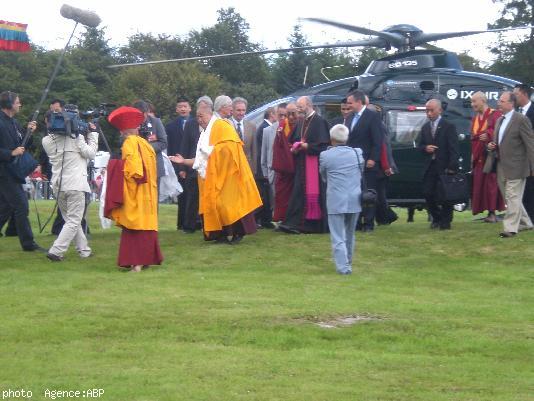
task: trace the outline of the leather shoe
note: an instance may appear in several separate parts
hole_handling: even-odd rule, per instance
[[[50,260],[54,262],[61,262],[63,259],[63,257],[50,253],[47,253],[46,257]]]
[[[300,234],[300,231],[296,229],[290,227],[283,224],[280,224],[278,228],[282,231],[286,233],[293,234]]]
[[[500,238],[510,238],[515,236],[517,234],[514,232],[501,232],[499,235]]]
[[[36,252],[47,253],[48,251],[48,250],[39,246],[39,245],[36,244],[32,247],[27,249],[24,249],[24,251],[29,252]]]

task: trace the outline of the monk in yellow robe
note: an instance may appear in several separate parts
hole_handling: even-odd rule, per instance
[[[184,159],[180,154],[169,157],[173,162],[190,166],[198,171],[199,193],[199,213],[202,217],[205,240],[215,240],[232,244],[238,243],[244,235],[256,232],[256,223],[253,213],[262,203],[254,178],[244,152],[243,144],[234,127],[217,108],[224,109],[231,104],[231,99],[225,96],[220,96],[215,101],[216,114],[208,106],[197,109],[197,120],[202,130],[198,143],[195,159]]]
[[[121,136],[125,138],[121,149],[122,153],[122,174],[118,179],[118,185],[111,184],[108,188],[110,195],[122,185],[122,203],[118,202],[117,207],[112,208],[110,216],[122,230],[118,261],[119,266],[130,268],[132,272],[138,272],[144,267],[161,264],[163,259],[158,242],[158,203],[156,157],[152,146],[143,138],[139,136],[138,128],[144,118],[143,114],[137,109],[123,106],[110,113],[109,122],[121,132]]]

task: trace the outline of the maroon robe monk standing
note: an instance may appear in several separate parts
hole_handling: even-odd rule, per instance
[[[493,213],[497,210],[501,211],[505,209],[504,201],[498,187],[496,173],[483,173],[483,167],[485,163],[487,154],[486,148],[488,141],[495,141],[494,134],[495,123],[501,115],[501,113],[488,107],[482,114],[478,113],[473,117],[471,127],[472,161],[472,178],[473,182],[472,189],[472,213],[475,215],[487,210],[490,215],[485,221],[494,221]],[[488,135],[485,141],[481,140],[480,136],[484,133]]]
[[[273,217],[273,221],[278,222],[285,220],[287,208],[293,187],[295,169],[294,164],[293,155],[290,150],[291,146],[288,139],[291,135],[294,128],[287,119],[281,120],[277,130],[273,145],[273,154],[272,167],[275,172],[275,178],[274,182],[275,190],[275,203]]]

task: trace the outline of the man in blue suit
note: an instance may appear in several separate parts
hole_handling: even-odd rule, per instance
[[[349,135],[349,129],[340,123],[331,128],[330,135],[332,146],[320,154],[320,172],[322,180],[327,183],[326,204],[334,260],[338,274],[352,274],[352,263],[355,241],[355,230],[358,218],[361,211],[361,175],[364,167],[363,163],[364,159],[361,149],[351,147],[346,145]]]

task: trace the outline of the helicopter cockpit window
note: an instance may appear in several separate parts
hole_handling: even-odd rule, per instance
[[[422,127],[427,120],[426,115],[424,111],[411,111],[391,110],[387,112],[386,119],[386,123],[389,134],[390,133],[392,142],[401,145],[414,147],[418,139]]]

